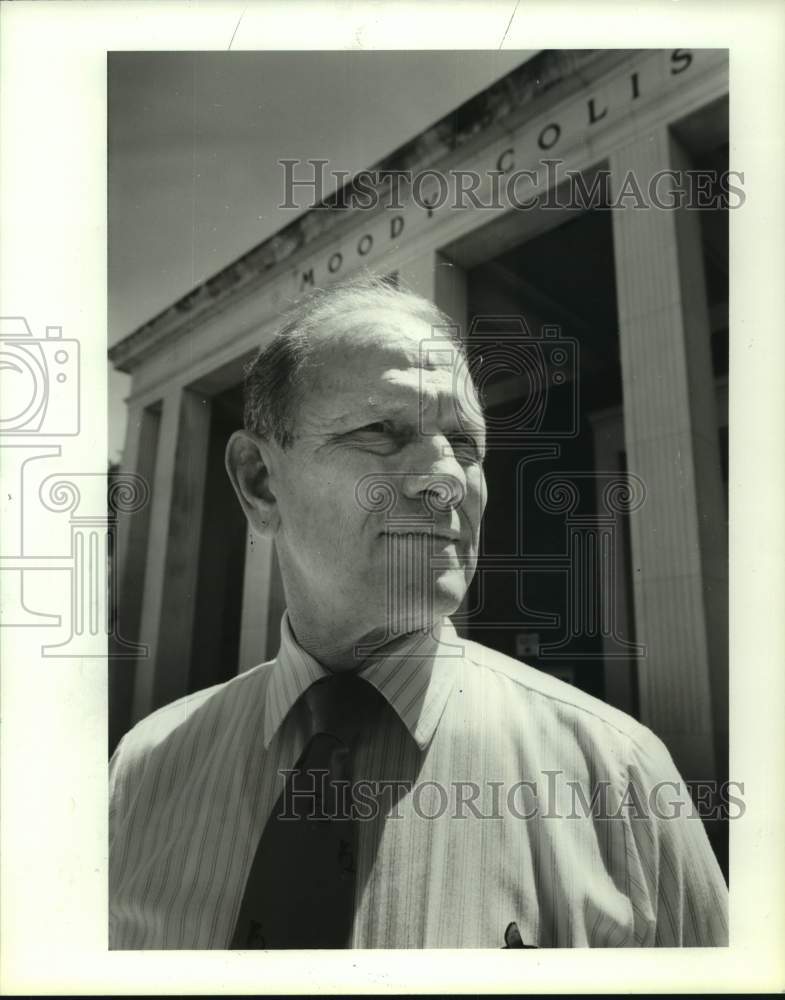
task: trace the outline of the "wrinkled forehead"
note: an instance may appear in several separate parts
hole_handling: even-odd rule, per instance
[[[465,361],[458,347],[448,339],[444,330],[429,324],[424,318],[385,310],[371,312],[366,310],[345,317],[337,328],[323,332],[314,345],[311,377],[307,395],[321,406],[333,399],[345,403],[354,397],[365,400],[371,397],[411,396],[415,390],[421,396],[453,396],[458,407],[467,395],[475,398]]]
[[[398,357],[401,363],[419,364],[422,357],[429,353],[429,347],[438,340],[444,341],[444,331],[432,326],[422,317],[389,309],[363,310],[352,311],[334,320],[321,331],[314,345],[316,351],[325,362],[360,355],[369,365],[374,357],[378,361]]]

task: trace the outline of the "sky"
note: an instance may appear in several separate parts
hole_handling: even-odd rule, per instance
[[[283,172],[278,159],[328,159],[330,168],[352,172],[368,167],[530,57],[532,51],[375,51],[163,52],[116,52],[110,54],[108,82],[109,341],[115,343],[252,247],[266,239],[302,212],[298,209],[281,210]],[[109,450],[112,461],[121,456],[125,427],[124,399],[130,388],[130,378],[110,370]]]

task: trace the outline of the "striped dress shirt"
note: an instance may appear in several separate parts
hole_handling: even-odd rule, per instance
[[[428,636],[407,637],[368,662],[361,673],[386,698],[381,720],[358,744],[354,780],[363,779],[363,820],[359,822],[355,910],[351,948],[504,948],[505,932],[514,921],[525,947],[719,946],[727,944],[727,890],[701,821],[666,748],[652,732],[622,712],[516,660],[459,636],[447,618]],[[110,949],[224,949],[229,945],[258,841],[284,784],[310,735],[304,691],[328,672],[296,643],[285,614],[277,659],[160,709],[136,725],[121,741],[110,762]]]

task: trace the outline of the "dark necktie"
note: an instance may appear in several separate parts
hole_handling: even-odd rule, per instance
[[[265,827],[248,878],[231,945],[232,949],[301,948],[348,948],[354,912],[357,835],[356,820],[352,818],[350,783],[359,780],[353,772],[354,755],[361,733],[374,723],[386,700],[370,683],[353,674],[338,675],[315,682],[304,695],[311,713],[311,737],[292,771]]]

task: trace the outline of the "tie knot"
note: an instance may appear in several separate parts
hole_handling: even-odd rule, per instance
[[[371,683],[355,674],[334,674],[313,683],[306,693],[306,701],[311,712],[312,722],[312,734],[323,732],[334,736],[348,745],[353,745],[362,728],[373,720],[384,704],[384,698]]]

